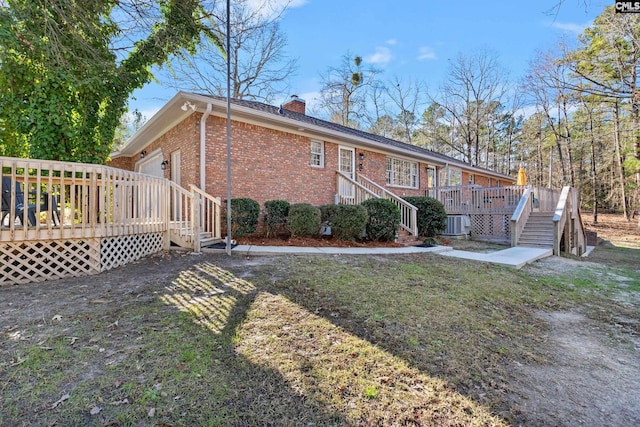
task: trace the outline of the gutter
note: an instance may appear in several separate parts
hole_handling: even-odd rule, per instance
[[[212,109],[212,104],[207,102],[207,107],[201,118],[200,125],[200,190],[205,191],[206,178],[206,157],[205,159],[206,151],[206,121],[211,113]]]

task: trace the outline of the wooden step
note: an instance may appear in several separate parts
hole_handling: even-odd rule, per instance
[[[397,243],[404,246],[410,246],[422,243],[414,236],[409,232],[405,230],[400,228],[398,231],[398,236],[396,240],[396,244]]]
[[[518,242],[518,246],[547,247],[553,247],[554,233],[553,213],[547,212],[532,212],[529,217],[523,229]]]

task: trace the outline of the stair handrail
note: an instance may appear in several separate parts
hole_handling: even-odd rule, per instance
[[[344,173],[340,171],[336,171],[337,175],[348,182],[354,186],[356,190],[360,190],[364,195],[364,197],[356,197],[355,199],[363,201],[372,198],[380,198],[377,194],[364,186],[350,177]],[[346,203],[346,201],[339,198],[337,198],[337,202]],[[338,192],[339,194],[340,184],[338,181]]]
[[[401,213],[401,227],[413,234],[413,236],[417,238],[419,232],[417,224],[417,216],[418,208],[366,177],[360,174],[357,180],[361,180],[372,187],[379,192],[378,197],[390,200],[397,205]],[[360,183],[362,185],[367,188],[364,184]],[[374,193],[376,191],[370,190]]]
[[[517,246],[523,230],[534,207],[534,194],[532,188],[527,188],[524,192],[511,218],[511,244],[513,247]]]
[[[553,251],[554,255],[560,255],[560,242],[563,235],[566,230],[565,229],[569,215],[573,219],[578,221],[572,223],[572,228],[577,226],[577,229],[570,229],[568,233],[575,233],[575,235],[568,236],[569,246],[569,253],[576,255],[582,255],[586,248],[586,237],[582,221],[579,210],[579,196],[576,189],[566,185],[562,190],[553,216],[554,228],[554,236]]]
[[[195,246],[192,239],[195,234],[194,227],[194,222],[192,217],[193,213],[193,193],[182,187],[174,182],[169,181],[169,213],[168,217],[169,221],[169,225],[168,230],[173,232],[182,237],[195,249]]]
[[[195,205],[197,213],[197,219],[196,223],[198,228],[196,240],[200,246],[200,234],[206,234],[210,237],[218,239],[222,239],[221,222],[221,218],[222,206],[220,198],[212,196],[194,185],[190,183],[190,189],[194,196],[194,200],[198,200]],[[200,248],[196,251],[199,252]]]

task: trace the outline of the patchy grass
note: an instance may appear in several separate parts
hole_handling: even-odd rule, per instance
[[[611,270],[586,269],[571,275],[565,272],[538,274],[531,268],[522,271],[431,255],[383,257],[273,257],[254,261],[220,255],[199,258],[174,256],[133,273],[126,285],[113,276],[127,270],[121,269],[90,278],[0,289],[0,425],[183,425],[225,426],[278,425],[503,425],[519,417],[505,396],[509,391],[510,363],[544,361],[544,325],[534,313],[538,310],[557,310],[580,304],[592,306],[627,307],[610,296],[621,282],[615,276],[628,276],[627,289],[637,289],[638,280],[627,266]],[[38,313],[19,307],[38,293],[49,295],[38,302]]]

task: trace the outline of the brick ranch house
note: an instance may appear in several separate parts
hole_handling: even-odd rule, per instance
[[[340,176],[359,182],[365,179],[400,197],[427,195],[430,188],[473,184],[484,187],[506,186],[515,184],[515,178],[473,165],[423,148],[336,124],[305,115],[305,101],[293,95],[290,101],[280,107],[244,100],[232,100],[231,115],[232,161],[232,198],[249,197],[263,205],[268,200],[283,199],[292,203],[329,204],[344,200],[352,190],[340,185]],[[226,98],[179,92],[156,114],[118,151],[111,155],[110,166],[165,177],[184,187],[193,184],[211,195],[226,198]]]

